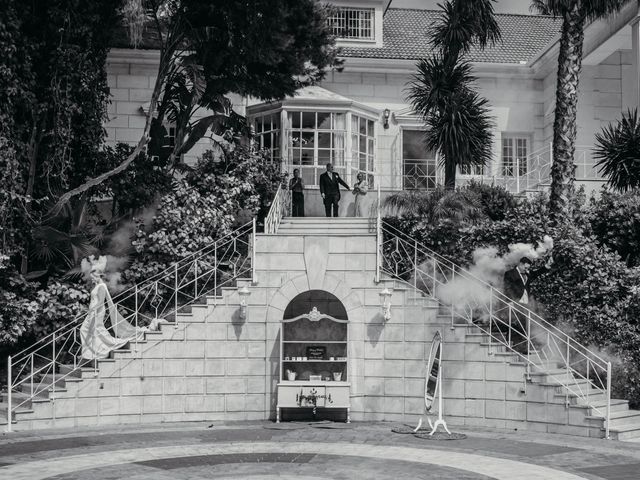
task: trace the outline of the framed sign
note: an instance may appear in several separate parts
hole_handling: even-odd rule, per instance
[[[309,346],[306,348],[306,352],[308,360],[326,360],[326,346]]]

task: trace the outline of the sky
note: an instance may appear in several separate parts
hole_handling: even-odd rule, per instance
[[[528,14],[531,1],[529,0],[498,0],[495,6],[496,12],[503,13],[515,13]],[[442,3],[442,0],[392,0],[391,6],[401,8],[417,8],[436,9],[438,3]]]

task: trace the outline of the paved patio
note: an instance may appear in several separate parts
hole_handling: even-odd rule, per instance
[[[443,441],[427,440],[390,432],[396,424],[382,423],[327,424],[285,423],[280,426],[265,422],[229,424],[170,424],[92,429],[65,429],[4,434],[0,440],[0,478],[13,480],[30,479],[80,480],[90,478],[95,480],[190,479],[386,479],[545,479],[562,480],[595,479],[640,479],[640,444],[532,433],[464,429],[467,439]]]

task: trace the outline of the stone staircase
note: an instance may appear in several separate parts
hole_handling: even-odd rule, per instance
[[[475,373],[465,377],[462,386],[457,379],[445,380],[444,389],[452,398],[445,407],[446,416],[460,417],[463,424],[509,428],[601,438],[605,436],[605,417],[600,413],[606,410],[606,396],[601,392],[590,387],[586,381],[576,383],[585,391],[589,390],[589,404],[562,386],[558,379],[566,375],[566,369],[550,360],[543,370],[527,367],[526,361],[515,352],[502,345],[491,342],[488,334],[482,332],[474,325],[456,323],[444,334],[448,341],[444,348],[448,350],[454,347],[454,352],[449,352],[451,362],[464,358],[467,371],[476,369]],[[640,437],[640,411],[630,409],[627,400],[611,399],[611,410],[610,437],[615,440],[631,440]],[[474,407],[480,415],[469,418],[461,416],[463,399],[465,415]],[[443,322],[451,319],[443,311],[439,316]],[[463,338],[464,352],[455,343]],[[484,376],[481,366],[474,364],[479,361],[484,364]],[[483,423],[476,423],[481,415]]]
[[[369,218],[283,218],[276,235],[257,235],[255,255],[257,282],[239,279],[235,287],[225,287],[168,317],[158,332],[147,332],[144,339],[112,353],[109,358],[77,368],[60,366],[55,387],[28,401],[14,415],[15,429],[86,426],[148,422],[262,420],[274,417],[278,375],[280,325],[284,309],[299,293],[316,289],[333,293],[343,304],[350,320],[349,370],[353,372],[351,398],[352,420],[417,422],[423,413],[424,363],[434,333],[439,330],[443,337],[445,416],[450,425],[520,429],[597,437],[604,436],[604,418],[558,384],[553,375],[563,371],[551,361],[543,371],[531,371],[517,354],[494,342],[475,325],[454,323],[437,302],[408,283],[385,276],[376,284],[376,235]],[[640,412],[629,410],[627,401],[613,400],[610,436],[621,440],[640,437]],[[390,321],[381,316],[379,292],[386,287],[393,290]],[[238,287],[250,288],[246,320],[239,316],[240,301]],[[14,393],[14,401],[29,397],[27,391]],[[599,397],[596,406],[607,400]]]

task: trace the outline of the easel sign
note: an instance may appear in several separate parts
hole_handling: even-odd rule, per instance
[[[442,377],[443,379],[442,356],[442,338],[440,332],[436,331],[431,343],[430,353],[426,364],[424,397],[425,407],[425,413],[431,431],[429,435],[433,435],[440,424],[448,434],[451,434],[443,418]],[[432,409],[436,396],[438,397],[438,418],[433,424],[428,416]],[[418,432],[422,425],[422,418],[420,418],[418,425],[413,432]]]

